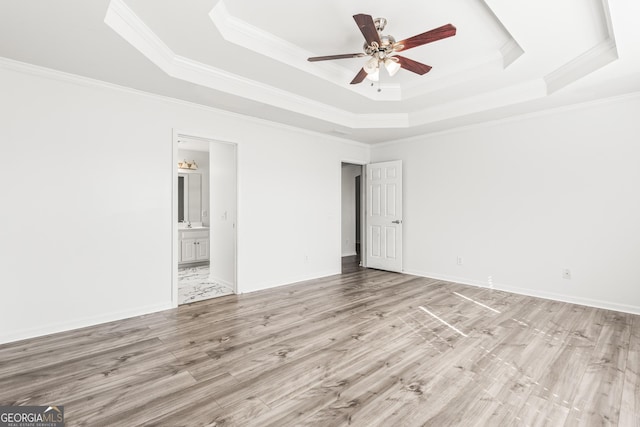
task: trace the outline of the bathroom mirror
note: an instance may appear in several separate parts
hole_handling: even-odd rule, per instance
[[[202,210],[202,199],[201,190],[202,186],[200,173],[178,173],[178,222],[188,222],[193,223],[198,222],[202,222],[201,214]]]

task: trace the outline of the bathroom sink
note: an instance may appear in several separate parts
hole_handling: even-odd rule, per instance
[[[210,227],[203,226],[202,223],[198,222],[199,223],[190,223],[192,224],[186,223],[178,223],[178,228],[179,230],[192,229],[207,229]]]

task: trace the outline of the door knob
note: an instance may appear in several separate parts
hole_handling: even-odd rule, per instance
[[[392,222],[392,223],[397,224],[401,224],[402,222],[402,220],[395,220],[393,221]]]

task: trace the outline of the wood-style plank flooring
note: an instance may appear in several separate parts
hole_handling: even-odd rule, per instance
[[[64,405],[67,426],[233,426],[422,426],[640,426],[640,317],[621,313],[381,271],[359,269],[354,272],[250,294],[226,296],[154,314],[0,346],[0,405]]]

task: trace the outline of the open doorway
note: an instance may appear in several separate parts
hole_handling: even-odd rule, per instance
[[[342,204],[341,222],[342,224],[341,240],[342,260],[342,273],[347,273],[359,270],[363,267],[362,249],[364,245],[362,228],[363,224],[362,187],[363,166],[358,164],[342,163],[342,190],[341,194]]]
[[[174,136],[174,159],[173,248],[173,260],[172,301],[175,306],[236,293],[236,214],[237,198],[236,145],[184,133],[176,132]]]

